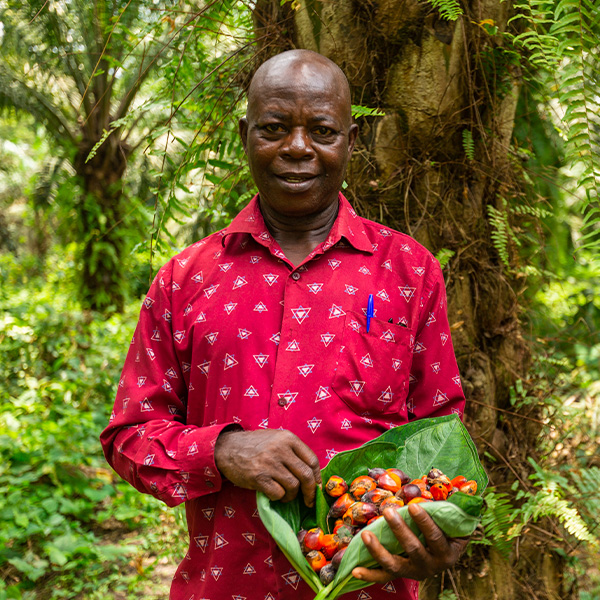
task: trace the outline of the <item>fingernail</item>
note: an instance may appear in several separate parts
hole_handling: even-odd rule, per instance
[[[397,520],[399,517],[397,510],[394,508],[389,507],[384,510],[384,514],[387,515],[387,519],[392,520]]]

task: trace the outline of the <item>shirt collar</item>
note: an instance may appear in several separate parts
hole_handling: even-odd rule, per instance
[[[368,236],[361,219],[340,191],[339,196],[339,208],[337,217],[331,230],[323,245],[325,250],[338,243],[343,238],[356,249],[371,254],[373,253],[373,245]],[[237,215],[223,233],[222,240],[223,246],[230,235],[236,233],[248,233],[263,243],[272,240],[259,207],[258,193]]]

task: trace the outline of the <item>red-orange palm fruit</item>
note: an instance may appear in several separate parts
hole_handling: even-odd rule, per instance
[[[379,519],[383,518],[382,515],[377,515],[369,520],[366,524],[367,526]]]
[[[443,475],[434,482],[443,484],[446,488],[449,493],[452,490],[453,486],[452,482],[448,476],[444,475]]]
[[[304,546],[307,551],[318,550],[322,548],[323,544],[324,532],[318,527],[308,530],[304,537],[303,542]]]
[[[333,530],[333,533],[336,534],[340,528],[344,526],[344,524],[343,519],[339,518],[335,521],[335,522]]]
[[[451,480],[452,485],[457,488],[460,489],[460,487],[466,483],[467,481],[465,477],[461,475],[460,475],[458,476],[457,476]]]
[[[390,468],[386,470],[386,471],[391,474],[395,475],[400,478],[401,484],[404,485],[410,482],[411,478],[404,472],[400,469],[394,468]]]
[[[475,494],[477,490],[477,482],[473,480],[469,480],[460,487],[459,490],[463,493],[470,495],[475,495]]]
[[[441,483],[434,483],[430,488],[430,492],[434,500],[438,501],[442,501],[447,499],[448,493],[448,489]],[[421,494],[424,495],[424,492]]]
[[[427,478],[430,482],[444,475],[444,474],[441,470],[436,468],[432,468],[429,473],[428,472]]]
[[[415,479],[410,482],[412,484],[416,485],[421,489],[419,490],[423,491],[427,489],[427,483],[426,478],[421,478],[423,479]]]
[[[342,548],[336,553],[332,559],[331,563],[336,570],[339,569],[340,564],[347,547],[347,546]]]
[[[430,490],[424,490],[426,491],[422,491],[422,497],[424,498],[433,500],[434,498]]]
[[[402,487],[402,488],[396,497],[400,498],[405,504],[414,498],[422,496],[422,492],[420,487],[413,483],[409,483]]]
[[[330,508],[328,515],[328,519],[329,518],[337,519],[343,517],[343,516],[351,505],[355,502],[354,498],[348,493],[345,493],[336,500]]]
[[[327,561],[323,553],[317,550],[312,550],[305,556],[310,565],[313,570],[318,573],[325,565]]]
[[[340,548],[349,544],[354,536],[354,528],[346,525],[342,526],[344,527],[339,528],[335,534]]]
[[[363,525],[367,523],[370,519],[379,514],[379,511],[374,504],[362,502],[355,502],[344,515],[344,520],[345,524],[353,526]]]
[[[326,484],[325,489],[328,494],[333,497],[340,497],[348,491],[348,486],[345,480],[339,476],[335,475],[330,477]]]
[[[416,497],[418,498],[414,498],[407,503],[409,504],[413,504],[425,502],[432,502],[432,500],[422,497]]]
[[[368,470],[368,475],[376,481],[377,481],[380,476],[384,473],[386,472],[386,470],[382,468],[373,468]]]
[[[374,479],[368,476],[358,476],[351,484],[349,490],[356,500],[358,500],[367,492],[376,488],[377,485]]]
[[[305,547],[303,542],[307,532],[307,530],[303,529],[302,529],[298,532],[297,537],[298,541],[303,552],[304,553],[307,551]]]
[[[394,495],[391,491],[378,488],[373,489],[363,495],[361,498],[361,502],[368,502],[374,504],[378,506],[387,498],[388,498]]]
[[[390,473],[386,471],[386,472],[379,477],[378,482],[378,487],[391,492],[395,493],[401,489],[402,485],[400,477],[394,474]]]
[[[336,570],[334,566],[329,562],[320,569],[319,574],[319,578],[322,584],[325,586],[329,585],[335,578]]]
[[[393,496],[383,501],[380,506],[380,510],[383,514],[383,510],[388,507],[394,507],[399,508],[403,506],[404,506],[404,501],[399,498],[395,496]]]
[[[326,559],[330,560],[338,550],[340,545],[338,536],[333,534],[327,534],[323,536],[323,544],[321,548],[321,552],[325,555]]]

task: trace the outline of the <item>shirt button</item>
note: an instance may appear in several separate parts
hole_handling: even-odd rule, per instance
[[[281,398],[278,400],[278,404],[283,407],[284,406],[287,404],[287,400],[285,398]]]
[[[205,485],[209,488],[214,488],[214,484],[213,482],[209,480],[205,480]]]
[[[296,281],[298,281],[300,278],[300,274],[297,272],[295,272],[292,274],[292,278]]]

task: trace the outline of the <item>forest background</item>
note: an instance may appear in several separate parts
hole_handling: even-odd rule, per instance
[[[208,0],[0,0],[0,574],[0,598],[165,598],[176,563],[184,556],[187,539],[183,511],[169,509],[120,481],[105,464],[97,438],[109,417],[124,355],[145,293],[157,267],[186,245],[226,225],[254,193],[237,134],[237,119],[245,112],[244,93],[254,69],[267,57],[294,46],[318,50],[338,63],[349,77],[360,135],[344,191],[360,214],[415,236],[437,255],[445,271],[454,343],[469,407],[465,419],[491,478],[484,519],[460,565],[423,586],[423,599],[600,599],[600,455],[600,234],[599,230],[600,10],[592,0]]]

